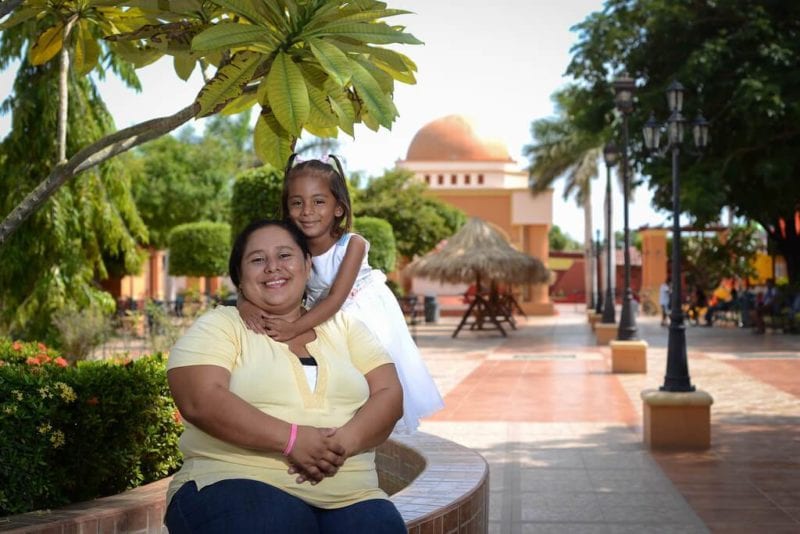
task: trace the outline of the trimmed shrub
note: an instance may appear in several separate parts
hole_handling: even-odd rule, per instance
[[[374,217],[363,216],[355,219],[353,224],[355,232],[363,236],[370,244],[368,258],[370,266],[386,273],[393,271],[395,268],[396,254],[396,243],[393,231],[391,225],[386,220]]]
[[[113,494],[162,478],[175,471],[180,463],[178,440],[181,430],[180,418],[168,390],[165,368],[166,358],[160,354],[131,361],[85,361],[71,367],[53,351],[35,344],[0,340],[0,467],[0,516],[61,506],[70,503]]]
[[[170,232],[169,241],[169,274],[176,276],[219,276],[227,273],[227,265],[231,244],[230,237],[231,233],[229,224],[206,221],[188,223],[177,226]]]
[[[283,178],[283,174],[270,165],[265,165],[258,168],[248,170],[237,175],[233,188],[231,203],[231,231],[234,239],[251,221],[265,218],[274,219],[280,218],[281,212],[281,198]]]

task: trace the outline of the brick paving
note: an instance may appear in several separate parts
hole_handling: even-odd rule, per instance
[[[596,346],[582,306],[559,306],[557,317],[520,319],[519,328],[504,339],[496,333],[462,331],[456,340],[449,338],[458,321],[444,317],[439,324],[417,326],[417,342],[445,398],[446,408],[423,422],[421,429],[479,450],[490,464],[490,532],[503,534],[537,532],[591,533],[664,532],[800,533],[800,336],[776,333],[756,337],[748,329],[687,327],[690,372],[693,384],[712,395],[712,449],[695,453],[650,453],[642,444],[642,411],[640,391],[661,385],[665,369],[667,329],[659,326],[657,318],[639,317],[639,337],[649,342],[647,374],[615,375],[610,372],[610,349]]]

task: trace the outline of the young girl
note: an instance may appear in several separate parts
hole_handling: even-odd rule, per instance
[[[306,306],[310,310],[294,322],[271,318],[242,298],[238,306],[243,320],[254,331],[266,334],[278,341],[286,341],[328,319],[341,309],[365,323],[386,349],[395,363],[404,394],[402,423],[398,423],[398,430],[415,431],[421,418],[443,408],[443,401],[410,335],[398,302],[386,284],[386,275],[368,265],[369,243],[361,236],[349,232],[352,224],[351,204],[340,162],[336,156],[329,156],[336,164],[336,168],[324,161],[312,160],[293,165],[296,158],[295,154],[290,158],[285,174],[282,197],[283,215],[297,225],[306,236],[312,255],[313,271],[306,288]]]

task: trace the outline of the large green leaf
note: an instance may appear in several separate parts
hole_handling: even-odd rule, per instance
[[[315,18],[309,26],[309,29],[315,29],[324,24],[339,24],[361,22],[369,22],[388,17],[405,14],[410,14],[410,11],[395,9],[381,9],[379,10],[365,10],[367,11],[358,10],[351,12],[344,12],[340,11],[336,14]]]
[[[275,116],[282,127],[294,136],[299,136],[301,130],[309,115],[309,99],[306,84],[299,68],[288,54],[280,51],[275,58],[266,79],[269,102]]]
[[[380,125],[376,119],[376,118],[371,115],[368,110],[363,110],[361,114],[361,119],[364,125],[371,130],[375,132],[379,131]]]
[[[148,65],[159,59],[164,55],[164,51],[148,46],[137,46],[129,42],[122,41],[109,44],[111,48],[123,59],[133,64],[137,69]]]
[[[242,90],[252,78],[256,69],[264,58],[262,54],[250,51],[240,51],[233,56],[230,62],[219,69],[212,80],[207,82],[196,98],[201,107],[198,117],[206,116],[217,112],[231,100],[242,94]]]
[[[214,0],[214,3],[235,13],[247,19],[254,24],[259,24],[269,28],[272,23],[264,14],[262,9],[259,9],[258,0]]]
[[[151,11],[157,11],[179,13],[194,13],[202,10],[202,0],[130,0],[115,3],[121,5],[133,7],[137,7]]]
[[[310,106],[310,111],[306,127],[307,130],[309,123],[317,127],[328,128],[337,126],[339,122],[337,115],[333,111],[330,103],[326,94],[312,85],[308,85],[309,100]]]
[[[333,44],[322,39],[309,39],[308,43],[314,56],[319,62],[324,69],[339,85],[344,86],[349,82],[352,74],[348,58],[340,48]]]
[[[356,61],[351,61],[353,73],[352,82],[356,90],[359,97],[370,114],[378,123],[389,129],[396,116],[396,110],[389,96],[381,88],[379,84],[371,74],[360,64]]]
[[[356,112],[352,101],[350,100],[345,91],[341,90],[330,93],[328,99],[332,109],[339,119],[339,127],[353,138],[354,135],[354,125],[356,118]]]
[[[21,7],[12,12],[12,13],[0,26],[0,31],[5,30],[25,21],[39,14],[42,9],[35,7]]]
[[[197,61],[195,57],[190,53],[176,53],[174,56],[173,63],[174,69],[179,78],[185,81],[189,79],[196,65]]]
[[[343,8],[333,10],[329,9],[322,9],[318,10],[310,23],[306,26],[305,31],[311,31],[316,30],[326,25],[335,24],[340,24],[356,22],[371,22],[386,17],[397,15],[411,13],[407,11],[391,9],[364,10],[352,4]]]
[[[81,76],[88,74],[98,63],[101,50],[99,45],[88,27],[88,21],[84,19],[76,27],[76,34],[75,45],[73,53],[73,67],[76,73]]]
[[[282,169],[285,165],[292,152],[292,136],[284,129],[280,125],[272,113],[262,113],[257,120],[254,131],[254,149],[257,155],[262,162],[272,164],[275,168]]]
[[[383,48],[364,45],[360,48],[365,48],[373,64],[397,80],[409,84],[415,84],[416,80],[414,73],[417,69],[416,65],[410,58],[398,52]],[[349,50],[345,46],[341,46],[345,50]]]
[[[388,95],[392,95],[394,91],[394,79],[389,74],[375,66],[375,65],[363,56],[357,56],[352,60],[357,62],[368,71],[373,78],[377,81],[383,93]]]
[[[32,65],[40,65],[45,63],[55,56],[62,49],[63,35],[63,24],[60,22],[54,26],[50,27],[40,34],[33,45],[29,50],[29,60]]]
[[[207,28],[192,39],[192,50],[200,51],[220,50],[237,47],[247,47],[256,49],[261,52],[268,54],[277,47],[277,41],[265,28],[256,25],[246,24],[227,23],[223,22]]]
[[[234,115],[250,109],[257,101],[257,97],[256,93],[251,91],[242,95],[231,101],[219,112],[223,115]]]
[[[410,44],[424,44],[411,34],[402,32],[398,27],[393,27],[383,23],[345,23],[340,25],[336,24],[330,24],[309,33],[307,37],[340,36],[344,36],[364,42],[378,44],[389,44],[393,43]]]

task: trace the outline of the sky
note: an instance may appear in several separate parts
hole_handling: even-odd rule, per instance
[[[554,111],[550,95],[570,81],[563,75],[570,60],[570,49],[579,37],[569,29],[591,13],[602,8],[602,0],[465,0],[455,2],[440,0],[388,0],[389,7],[408,10],[414,13],[388,19],[389,23],[405,25],[424,45],[395,47],[414,60],[418,67],[417,85],[396,84],[395,103],[400,115],[390,131],[374,132],[357,125],[354,140],[341,132],[342,150],[348,172],[360,171],[375,177],[405,157],[409,145],[416,132],[431,121],[450,114],[461,114],[471,119],[481,135],[503,141],[521,169],[529,163],[522,155],[523,145],[531,143],[530,126],[534,120],[553,115]],[[120,129],[151,118],[173,114],[190,103],[203,84],[197,70],[186,83],[175,75],[168,57],[139,70],[143,91],[137,94],[112,76],[99,84],[99,90]],[[554,224],[579,241],[583,241],[583,213],[573,199],[562,199],[563,180],[558,180],[553,201]],[[641,186],[633,195],[630,211],[630,227],[668,224],[668,213],[655,211],[650,204],[651,194]],[[593,190],[593,227],[601,229],[605,169],[600,165],[600,178]],[[614,180],[614,230],[622,229],[622,196]],[[0,74],[0,99],[10,93],[15,71],[13,67]],[[0,116],[0,139],[6,135],[10,127],[10,116]],[[195,129],[202,130],[202,120],[194,123]]]

